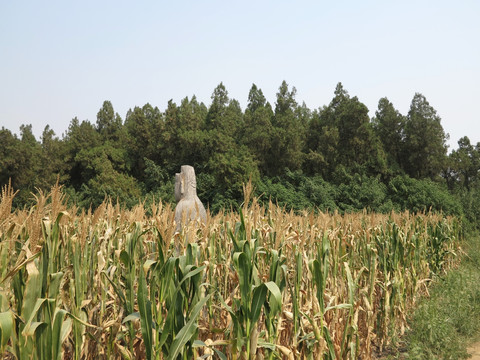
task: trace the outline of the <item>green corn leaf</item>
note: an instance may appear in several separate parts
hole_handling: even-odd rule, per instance
[[[250,298],[251,286],[252,285],[250,280],[251,270],[248,257],[242,252],[238,252],[233,254],[233,260],[238,272],[240,287],[241,297],[243,301],[248,301],[246,300]]]
[[[227,360],[227,359],[226,355],[222,352],[214,348],[213,349],[214,351],[221,360]]]
[[[326,342],[328,348],[327,359],[331,360],[335,360],[335,354],[334,345],[329,331],[327,327],[324,324],[323,329],[323,335]]]
[[[130,257],[128,253],[124,250],[123,249],[120,253],[120,260],[123,264],[124,266],[128,268],[130,263]]]
[[[175,310],[175,306],[177,301],[178,291],[175,291],[173,295],[170,307],[169,307],[167,316],[164,324],[163,327],[160,339],[158,343],[158,347],[161,348],[165,343],[167,339],[174,331]]]
[[[29,327],[30,328],[33,322],[33,320],[36,316],[39,310],[44,303],[46,303],[47,299],[43,298],[39,298],[41,299],[37,299],[33,308],[29,315],[27,322],[23,331],[26,334],[33,334],[36,330],[30,331]]]
[[[179,285],[180,285],[188,279],[200,273],[205,269],[205,265],[202,266],[197,268],[198,267],[193,267],[192,266],[193,270],[191,270],[184,276]]]
[[[56,308],[55,312],[52,330],[52,359],[59,360],[61,359],[62,351],[62,344],[65,339],[71,331],[72,323],[71,319],[65,319],[68,313],[65,310]]]
[[[250,322],[251,326],[255,326],[254,325],[257,321],[259,319],[262,307],[266,299],[267,290],[268,290],[267,286],[264,284],[262,284],[254,288],[252,298],[252,303],[250,311]]]
[[[14,325],[14,319],[13,314],[11,311],[8,311],[0,313],[0,350],[4,348],[8,342],[11,336]]]
[[[310,316],[303,312],[300,313],[310,322],[310,323],[313,329],[313,333],[316,340],[319,341],[321,338],[322,337],[320,329],[319,329],[317,324]]]
[[[197,303],[194,307],[191,313],[191,317],[185,326],[179,331],[174,340],[171,347],[167,360],[172,360],[176,359],[177,355],[181,353],[184,348],[185,344],[190,340],[195,333],[197,329],[197,318],[199,315],[201,310],[211,295],[209,294]]]
[[[48,275],[50,276],[50,281],[48,293],[48,297],[51,298],[55,298],[58,296],[60,288],[60,284],[63,277],[63,272],[59,272]]]
[[[127,360],[131,360],[135,358],[134,357],[129,350],[125,347],[116,342],[115,345],[117,349],[121,355],[123,359]]]
[[[282,302],[282,297],[281,292],[278,286],[275,282],[271,281],[265,283],[265,284],[267,288],[273,296],[269,299],[273,299],[273,300],[270,305],[272,310],[272,314],[276,314],[281,310]]]
[[[317,295],[317,299],[319,303],[321,311],[323,315],[324,309],[324,284],[325,284],[320,263],[316,258],[312,263],[313,271],[313,277],[316,285]]]
[[[193,348],[204,347],[208,347],[208,345],[206,345],[203,341],[199,340],[195,340],[192,345]]]
[[[27,264],[31,262],[35,259],[41,255],[41,252],[37,252],[36,254],[32,255],[26,259],[21,263],[16,266],[10,271],[6,274],[4,278],[0,281],[0,284],[4,283],[8,278],[12,277],[22,268]]]
[[[34,336],[37,329],[41,329],[43,327],[47,327],[47,324],[44,322],[31,322],[28,327],[25,327],[22,333],[22,335],[26,337],[33,336]]]
[[[154,269],[158,262],[154,260],[146,260],[143,266],[143,271],[147,274],[150,268],[153,266]]]
[[[152,337],[152,331],[153,325],[151,304],[148,298],[148,290],[147,286],[144,272],[142,267],[140,267],[138,290],[137,294],[137,298],[140,316],[142,339],[143,337],[146,353],[146,359],[150,360],[152,357],[152,350],[153,346]]]
[[[354,298],[355,294],[356,286],[351,273],[349,265],[347,262],[344,262],[344,264],[347,276],[348,285],[349,303],[353,305],[354,305]]]
[[[258,341],[258,348],[263,348],[268,349],[272,351],[275,351],[277,347],[277,344],[274,344],[270,342],[268,342],[261,338],[259,338]]]
[[[69,335],[71,331],[73,322],[71,318],[66,318],[63,323],[60,336],[61,344],[63,344]]]
[[[140,314],[139,312],[135,312],[131,314],[130,314],[126,317],[123,319],[122,324],[123,324],[130,321],[139,320],[140,318]]]
[[[22,309],[22,317],[25,319],[29,319],[33,309],[35,308],[35,305],[40,296],[42,288],[42,279],[40,278],[40,274],[37,267],[35,266],[34,262],[28,262],[26,266],[28,277],[25,288]]]
[[[234,324],[234,327],[238,327],[239,325],[239,320],[236,313],[233,311],[232,307],[225,303],[224,299],[223,298],[219,292],[218,294],[219,298],[222,305],[229,313],[231,317]]]
[[[101,329],[102,328],[88,323],[80,318],[76,316],[71,313],[68,312],[67,315],[77,322],[83,325],[88,327],[97,329]]]

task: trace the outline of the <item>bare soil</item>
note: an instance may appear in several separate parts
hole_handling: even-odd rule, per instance
[[[473,344],[468,348],[468,352],[471,356],[470,360],[480,360],[480,342],[478,342]]]

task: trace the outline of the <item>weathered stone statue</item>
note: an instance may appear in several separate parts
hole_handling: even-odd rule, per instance
[[[204,223],[206,222],[206,212],[204,207],[197,195],[196,188],[196,178],[193,166],[183,165],[180,173],[175,174],[175,197],[177,204],[175,211],[175,219],[177,230],[180,230],[181,226],[186,224],[193,220],[198,220]]]

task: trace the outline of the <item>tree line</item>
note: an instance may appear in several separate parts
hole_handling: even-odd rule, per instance
[[[98,206],[106,196],[128,206],[154,199],[173,202],[174,175],[184,163],[195,166],[199,196],[214,212],[242,201],[242,184],[251,179],[259,196],[266,201],[271,199],[288,208],[299,210],[308,207],[323,210],[353,211],[365,208],[377,211],[407,210],[418,211],[437,210],[476,218],[476,209],[480,207],[476,194],[479,188],[480,142],[473,146],[467,136],[460,139],[456,150],[447,155],[447,136],[436,111],[422,94],[415,93],[407,115],[401,114],[387,98],[380,99],[373,118],[369,117],[367,107],[355,96],[351,96],[339,82],[329,104],[314,110],[296,101],[296,90],[284,81],[279,88],[273,105],[267,101],[262,91],[254,84],[249,91],[247,107],[243,111],[238,101],[229,97],[223,82],[214,89],[209,107],[194,97],[186,97],[178,104],[170,100],[164,111],[149,104],[128,110],[124,120],[115,112],[111,101],[105,101],[98,112],[95,123],[74,118],[60,139],[47,125],[38,141],[33,134],[31,125],[21,125],[19,136],[2,127],[0,134],[0,186],[10,182],[19,191],[15,205],[21,207],[29,204],[36,189],[49,189],[58,178],[70,200],[82,207]]]

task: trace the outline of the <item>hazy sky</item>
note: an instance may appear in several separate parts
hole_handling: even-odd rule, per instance
[[[179,102],[183,97],[195,95],[208,106],[214,88],[223,81],[231,98],[238,99],[245,109],[250,86],[255,82],[272,104],[282,80],[297,88],[297,101],[314,109],[330,103],[337,82],[342,82],[346,90],[366,104],[373,117],[380,98],[386,96],[402,114],[406,114],[415,92],[423,93],[442,119],[442,125],[451,138],[449,143],[456,149],[458,138],[467,135],[473,143],[480,141],[480,116],[477,109],[480,96],[480,0],[439,1],[260,1],[100,1],[18,1],[0,0],[0,125],[18,133],[19,124],[31,124],[38,138],[48,123],[60,137],[66,130],[73,117],[94,122],[104,100],[109,100],[124,120],[127,109],[149,103],[165,111],[169,99]]]

